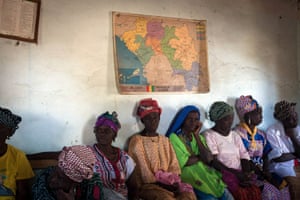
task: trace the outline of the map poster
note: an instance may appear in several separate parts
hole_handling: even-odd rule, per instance
[[[114,53],[116,79],[119,93],[124,94],[168,93],[204,93],[209,91],[209,85],[207,51],[206,24],[206,20],[195,20],[134,14],[114,12],[112,13],[113,21]]]

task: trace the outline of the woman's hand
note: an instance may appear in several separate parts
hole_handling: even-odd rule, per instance
[[[267,181],[272,182],[272,174],[271,173],[267,171],[263,171],[263,175],[264,177]]]
[[[74,200],[75,198],[75,193],[74,189],[72,189],[68,192],[63,191],[65,190],[60,189],[58,190],[56,190],[56,194],[57,200]]]
[[[239,183],[241,187],[247,187],[251,185],[250,180],[250,174],[247,174],[240,171],[236,171],[236,175],[239,180],[240,183]]]
[[[175,183],[171,185],[169,185],[159,182],[157,182],[158,185],[163,188],[171,192],[176,196],[180,193],[179,184],[180,183]]]
[[[203,123],[200,121],[198,121],[198,122],[194,131],[193,130],[194,137],[199,137],[199,135],[198,135],[201,129],[202,129]]]
[[[285,129],[285,133],[288,137],[292,138],[296,136],[297,134],[297,129],[295,128],[287,128],[289,129]]]

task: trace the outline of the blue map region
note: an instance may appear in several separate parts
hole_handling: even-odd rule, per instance
[[[128,49],[123,41],[117,36],[115,36],[116,42],[116,49],[118,58],[119,72],[119,83],[124,84],[132,84],[147,85],[147,81],[143,75],[143,65],[140,61],[137,56]]]
[[[199,83],[199,79],[198,74],[200,73],[199,71],[200,67],[198,62],[194,62],[193,61],[191,70],[187,71],[188,70],[178,69],[174,69],[174,74],[179,74],[184,76],[185,84],[186,84],[186,88],[188,91],[192,91],[193,86],[198,87]]]

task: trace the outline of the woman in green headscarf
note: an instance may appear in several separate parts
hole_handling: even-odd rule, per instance
[[[219,170],[222,174],[223,181],[227,184],[230,191],[233,195],[235,199],[244,200],[254,200],[261,199],[261,193],[260,189],[251,182],[252,175],[250,165],[250,159],[249,155],[242,142],[240,136],[231,129],[234,117],[233,107],[222,101],[214,102],[209,111],[209,114],[211,121],[215,122],[215,125],[204,133],[206,140],[208,146],[210,150],[214,157],[212,162],[212,166]]]

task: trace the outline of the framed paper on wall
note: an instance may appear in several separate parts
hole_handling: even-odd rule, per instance
[[[39,18],[41,2],[40,0],[0,0],[0,37],[35,43],[37,43],[38,35],[38,30]]]
[[[116,80],[119,93],[124,94],[168,93],[204,93],[209,91],[208,63],[207,54],[206,20],[179,19],[175,18],[134,14],[128,13],[112,12],[113,21],[114,55]]]

